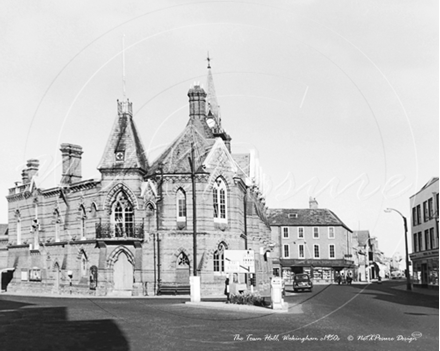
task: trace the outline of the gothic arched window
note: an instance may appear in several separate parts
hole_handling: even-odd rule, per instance
[[[55,229],[54,227],[55,233],[55,242],[59,242],[60,240],[60,225],[61,221],[60,216],[58,209],[55,209],[53,213],[54,217],[54,223]]]
[[[226,203],[227,195],[227,190],[225,182],[222,178],[218,178],[215,182],[213,188],[213,201],[214,219],[220,221],[227,221],[227,201]]]
[[[179,188],[177,191],[176,195],[177,209],[177,220],[180,221],[186,221],[186,195],[183,189]]]
[[[132,205],[123,192],[120,192],[116,198],[116,200],[113,206],[113,219],[115,227],[115,237],[133,237],[134,233],[134,211]]]
[[[180,252],[180,253],[177,259],[177,266],[181,268],[185,267],[190,266],[190,262],[187,255],[183,252]]]
[[[79,209],[80,223],[80,231],[81,239],[85,239],[86,231],[86,213],[85,209],[83,205],[80,205]]]
[[[17,209],[15,213],[16,223],[16,229],[17,241],[17,245],[20,245],[21,243],[21,217],[19,209],[18,211]]]
[[[214,252],[213,257],[213,268],[214,272],[224,272],[225,268],[224,261],[224,252],[227,248],[226,244],[222,241],[218,246],[217,250]]]

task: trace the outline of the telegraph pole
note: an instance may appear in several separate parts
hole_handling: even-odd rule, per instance
[[[193,253],[194,257],[193,262],[193,276],[197,276],[197,244],[196,235],[197,231],[196,218],[196,198],[195,175],[195,167],[194,148],[194,144],[191,144],[191,156],[192,157],[188,158],[190,166],[191,171],[192,189],[192,194],[193,216]]]

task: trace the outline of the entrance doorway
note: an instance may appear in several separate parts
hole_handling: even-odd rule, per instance
[[[117,261],[114,264],[113,269],[114,287],[115,293],[119,292],[123,295],[130,295],[133,287],[133,265],[129,261],[127,256],[125,253],[121,252],[118,257]]]
[[[184,252],[181,252],[178,257],[177,259],[176,272],[176,284],[179,285],[189,285],[190,269],[190,264],[189,260],[187,256]]]

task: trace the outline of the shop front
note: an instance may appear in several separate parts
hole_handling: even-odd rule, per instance
[[[438,288],[439,284],[438,275],[439,277],[439,249],[438,249],[414,253],[410,255],[413,267],[413,284],[419,285],[427,287]]]
[[[282,271],[282,276],[287,283],[292,282],[295,274],[305,273],[309,274],[315,284],[330,284],[336,282],[336,277],[340,275],[345,277],[349,276],[353,277],[354,273],[354,262],[349,260],[343,259],[328,260],[322,259],[323,260],[315,259],[280,259],[280,263]]]

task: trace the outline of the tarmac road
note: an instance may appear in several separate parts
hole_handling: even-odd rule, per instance
[[[248,310],[242,310],[218,301],[199,306],[188,305],[189,297],[167,298],[132,298],[126,299],[104,298],[58,298],[8,295],[0,294],[0,350],[204,350],[418,350],[438,350],[438,292],[421,293],[403,291],[404,281],[389,281],[382,284],[314,286],[313,292],[295,293],[287,291],[286,301],[290,305],[287,313],[274,313],[269,309],[253,307]]]

